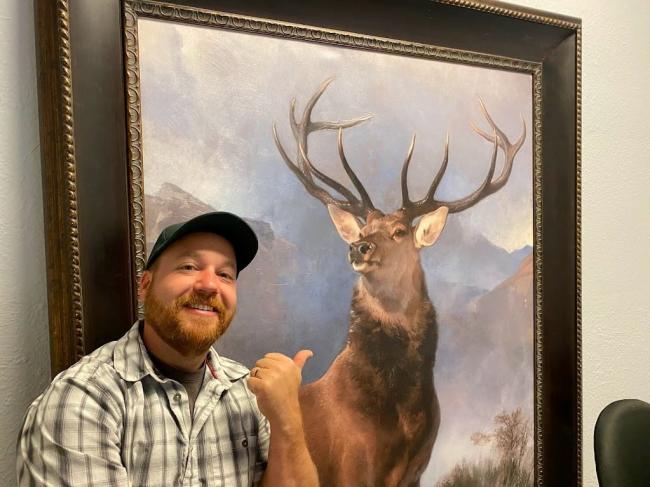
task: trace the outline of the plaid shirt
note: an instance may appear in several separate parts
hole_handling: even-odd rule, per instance
[[[27,412],[18,445],[18,485],[77,486],[224,486],[228,487],[258,485],[266,465],[270,435],[269,422],[261,414],[245,379],[249,370],[237,362],[218,356],[214,349],[209,352],[203,387],[196,401],[193,422],[190,416],[188,397],[183,385],[162,376],[155,368],[144,346],[137,323],[120,340],[104,345],[56,377],[47,390],[32,403]]]

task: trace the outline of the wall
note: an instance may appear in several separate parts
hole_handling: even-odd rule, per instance
[[[580,17],[583,23],[583,178],[583,422],[584,486],[597,486],[593,450],[593,428],[599,412],[609,403],[620,398],[632,397],[650,401],[650,287],[647,282],[650,271],[650,154],[648,147],[648,112],[650,108],[650,3],[645,0],[627,0],[620,2],[601,0],[516,0],[519,4]]]
[[[600,410],[611,401],[625,397],[635,397],[650,401],[650,309],[646,277],[650,274],[650,190],[650,160],[647,137],[650,98],[650,4],[645,0],[618,2],[586,0],[517,0],[520,4],[579,17],[583,20],[583,345],[584,486],[597,486],[593,458],[593,426]],[[0,204],[0,399],[0,437],[3,441],[0,463],[0,486],[14,486],[14,441],[25,407],[46,385],[49,375],[49,364],[39,147],[38,141],[32,1],[5,0],[0,18]]]
[[[0,485],[9,487],[15,484],[15,438],[27,404],[42,391],[49,381],[50,375],[41,186],[34,43],[33,10],[32,2],[24,0],[3,1],[0,16],[0,351]]]

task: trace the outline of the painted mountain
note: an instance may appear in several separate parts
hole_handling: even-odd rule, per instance
[[[433,485],[440,475],[448,473],[454,456],[456,462],[463,458],[470,463],[488,459],[494,453],[491,446],[475,446],[470,439],[476,433],[487,433],[496,415],[521,409],[526,420],[532,423],[534,389],[533,324],[534,303],[533,280],[533,254],[528,253],[514,274],[489,291],[475,296],[463,305],[457,302],[455,308],[440,313],[440,345],[437,360],[435,378],[442,409],[441,427],[430,465],[422,480],[422,485]],[[468,295],[477,292],[469,288]],[[491,485],[486,482],[472,485]]]

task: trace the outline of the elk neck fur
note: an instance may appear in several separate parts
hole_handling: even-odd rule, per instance
[[[394,400],[394,394],[401,394],[422,381],[429,383],[434,365],[437,343],[437,327],[435,310],[428,296],[423,272],[418,260],[414,267],[392,277],[389,283],[375,281],[367,276],[361,276],[355,285],[350,312],[350,324],[347,343],[342,357],[355,363],[353,380],[362,388],[371,388],[376,399],[385,395],[387,399]]]
[[[425,310],[423,304],[429,301],[423,271],[419,263],[419,257],[416,257],[417,261],[413,266],[401,266],[392,273],[390,279],[378,279],[371,275],[364,275],[360,276],[355,286],[353,297],[353,307],[365,314],[373,321],[380,323],[382,327],[398,327],[412,335],[417,335],[422,327]]]

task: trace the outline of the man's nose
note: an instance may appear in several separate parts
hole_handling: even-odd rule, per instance
[[[208,269],[202,269],[197,275],[194,285],[195,290],[204,292],[209,293],[214,293],[218,291],[218,277],[212,270]]]

